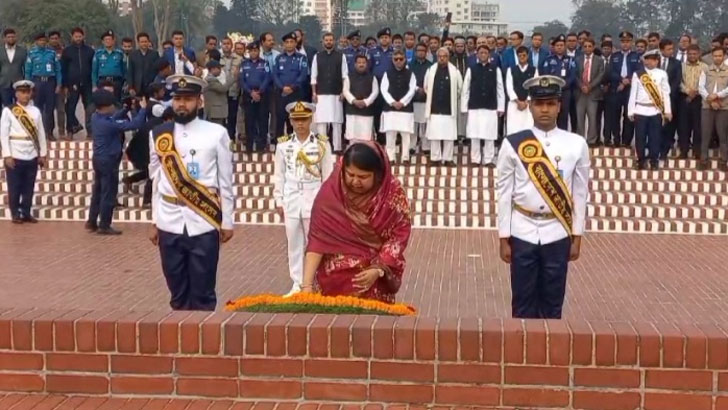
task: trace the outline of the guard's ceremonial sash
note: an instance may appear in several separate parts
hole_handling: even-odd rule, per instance
[[[14,104],[11,108],[12,113],[30,138],[36,150],[38,155],[41,155],[39,136],[39,132],[37,127],[34,121],[25,109],[19,104]]]
[[[214,226],[217,230],[221,230],[222,218],[222,211],[220,201],[217,196],[213,194],[204,186],[200,184],[193,178],[189,174],[186,167],[174,145],[174,123],[163,123],[152,130],[155,143],[155,150],[160,159],[161,166],[168,180],[172,186],[178,198],[191,209]]]
[[[661,113],[665,113],[665,108],[664,101],[661,94],[660,90],[658,86],[646,70],[641,70],[637,73],[641,83],[651,100],[654,105],[659,109]]]
[[[543,147],[531,130],[526,130],[507,137],[508,141],[517,153],[531,180],[553,213],[570,236],[572,235],[573,221],[573,199],[562,178],[544,151]]]

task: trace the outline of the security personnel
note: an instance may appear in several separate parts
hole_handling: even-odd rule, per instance
[[[111,91],[101,88],[92,94],[92,101],[96,109],[91,118],[91,131],[93,135],[93,158],[94,182],[88,220],[85,225],[86,230],[102,235],[120,235],[121,231],[116,230],[111,227],[115,205],[116,207],[119,182],[119,168],[122,157],[123,132],[135,130],[143,126],[146,118],[146,101],[140,101],[141,108],[131,121],[128,117],[128,106],[118,110],[114,105],[118,102]]]
[[[350,33],[347,37],[349,41],[349,47],[345,48],[343,52],[346,58],[349,72],[353,72],[355,69],[355,60],[358,55],[362,55],[367,56],[368,52],[365,46],[361,45],[361,33],[359,29]]]
[[[40,33],[35,36],[36,45],[30,49],[25,65],[25,80],[31,80],[35,85],[35,91],[34,104],[41,111],[43,119],[43,125],[46,130],[53,130],[55,126],[54,112],[56,104],[56,94],[60,92],[62,81],[61,66],[55,51],[47,45],[48,39],[45,33]],[[48,135],[48,140],[56,140],[52,135]]]
[[[556,127],[565,83],[562,78],[548,75],[529,79],[524,84],[531,98],[530,109],[534,119],[534,127],[506,137],[500,149],[497,168],[498,220],[501,259],[510,265],[512,295],[512,315],[516,318],[561,318],[563,301],[565,296],[568,262],[579,258],[582,237],[584,233],[588,196],[590,164],[588,145],[583,137]]]
[[[566,54],[566,50],[565,43],[567,38],[563,35],[558,35],[553,42],[554,53],[544,60],[539,71],[540,74],[554,76],[561,78],[565,84],[561,94],[561,110],[558,120],[558,127],[565,130],[568,130],[572,89],[575,83],[576,64],[574,59]]]
[[[371,71],[377,79],[381,85],[384,73],[388,71],[393,65],[392,55],[394,51],[391,45],[391,28],[385,28],[380,30],[377,34],[380,44],[369,51],[370,59]],[[384,143],[384,134],[380,132],[381,115],[383,111],[385,103],[381,92],[374,106],[374,125],[377,135],[377,139],[380,143]]]
[[[292,135],[279,138],[275,153],[274,176],[274,194],[278,215],[284,220],[288,244],[289,273],[293,283],[289,296],[300,291],[303,278],[304,258],[313,202],[322,184],[332,174],[335,159],[330,150],[327,137],[314,134],[311,130],[312,119],[315,106],[300,101],[289,104],[286,108],[290,115],[294,131]]]
[[[229,241],[233,236],[233,212],[234,200],[232,186],[233,175],[232,154],[227,129],[221,125],[199,119],[196,114],[201,106],[200,96],[207,82],[194,76],[178,74],[167,78],[173,97],[174,122],[168,122],[153,128],[150,137],[150,176],[154,181],[150,238],[153,244],[159,248],[164,275],[171,294],[170,305],[174,310],[214,310],[217,303],[215,288],[220,245]]]
[[[611,138],[615,146],[631,146],[634,134],[634,124],[628,117],[628,105],[631,87],[631,82],[634,72],[638,70],[641,64],[640,55],[632,49],[633,34],[624,30],[619,36],[621,45],[620,51],[613,52],[610,59],[610,71],[608,75],[611,82],[605,109],[605,122],[609,122],[612,135],[604,138]],[[620,118],[623,122],[620,128]]]
[[[40,110],[30,103],[33,86],[33,82],[26,80],[14,82],[13,87],[15,91],[16,103],[7,107],[3,108],[0,120],[0,144],[7,177],[10,213],[12,222],[16,224],[29,223],[37,223],[37,219],[30,215],[34,192],[34,188],[38,167],[45,167],[47,154],[47,142]]]
[[[295,102],[303,98],[302,89],[308,75],[308,61],[306,55],[296,51],[297,39],[295,32],[291,32],[283,36],[284,52],[277,56],[275,60],[275,66],[271,68],[273,75],[273,80],[280,95],[278,110],[278,116],[276,124],[275,136],[280,136],[284,134],[284,125],[291,129],[287,110],[285,109],[290,103]]]
[[[110,82],[114,84],[114,94],[119,101],[121,98],[121,93],[126,71],[125,56],[122,50],[116,47],[115,40],[115,33],[111,30],[104,32],[101,38],[103,46],[95,52],[92,62],[92,84],[95,91],[98,87],[99,82],[104,81]]]
[[[242,62],[239,83],[243,91],[243,98],[242,103],[245,111],[246,145],[248,152],[252,152],[254,148],[259,152],[263,152],[268,145],[266,140],[268,132],[268,102],[265,97],[272,82],[272,77],[267,61],[260,57],[260,48],[258,40],[248,44],[247,48],[249,57]]]

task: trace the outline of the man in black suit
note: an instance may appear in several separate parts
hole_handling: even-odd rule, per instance
[[[85,107],[85,124],[90,124],[92,83],[91,80],[92,62],[94,54],[94,50],[84,42],[85,36],[83,29],[77,27],[71,30],[71,44],[64,49],[60,59],[63,84],[68,96],[66,102],[66,123],[68,135],[73,135],[83,129],[76,116],[76,108],[80,99]]]
[[[680,90],[680,85],[682,81],[682,65],[679,60],[674,58],[674,42],[666,38],[660,41],[659,46],[662,58],[661,57],[660,68],[667,72],[670,89],[670,97],[672,108],[673,118],[678,118],[678,105]],[[664,160],[675,144],[675,137],[677,126],[677,121],[668,121],[663,125],[662,138],[662,150],[660,154],[660,159]]]
[[[15,103],[15,91],[12,86],[16,82],[24,79],[24,65],[27,58],[27,49],[17,44],[17,36],[15,30],[11,28],[3,30],[4,46],[0,48],[0,101],[3,107],[9,106]]]
[[[157,51],[151,48],[150,36],[147,33],[141,32],[136,35],[138,49],[130,52],[127,74],[127,83],[129,87],[129,93],[133,95],[146,95],[149,86],[154,80],[156,73],[154,67],[157,61],[160,57]]]

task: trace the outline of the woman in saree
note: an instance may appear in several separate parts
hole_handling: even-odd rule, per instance
[[[353,296],[393,303],[400,287],[405,266],[404,252],[407,246],[411,231],[411,222],[409,204],[405,193],[400,183],[392,174],[386,153],[378,144],[371,142],[358,142],[349,146],[330,178],[324,183],[314,202],[304,267],[303,292],[312,292],[316,289],[326,296]]]

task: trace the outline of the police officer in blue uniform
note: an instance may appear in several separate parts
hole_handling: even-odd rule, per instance
[[[115,106],[117,101],[112,92],[102,88],[92,94],[92,101],[96,109],[91,118],[91,131],[93,135],[93,158],[94,182],[88,220],[84,228],[90,232],[95,232],[100,235],[118,235],[122,232],[111,228],[114,208],[116,206],[119,182],[119,168],[122,157],[123,140],[122,132],[137,130],[144,125],[146,118],[146,101],[140,101],[141,108],[131,121],[128,116],[128,106],[118,110]]]
[[[95,52],[92,62],[92,84],[95,91],[98,87],[99,82],[104,81],[110,82],[114,84],[114,94],[119,101],[121,98],[121,93],[126,71],[125,56],[122,50],[116,47],[115,38],[115,33],[111,30],[104,32],[101,38],[103,46]]]
[[[34,104],[41,111],[45,130],[48,130],[48,140],[56,140],[51,131],[55,128],[54,110],[56,105],[56,94],[61,91],[62,78],[60,60],[58,59],[55,51],[47,45],[48,39],[45,33],[40,33],[35,36],[36,45],[29,50],[27,59],[25,63],[25,79],[32,81],[35,85],[35,93]]]
[[[292,127],[289,121],[288,113],[285,108],[289,104],[297,101],[303,98],[302,89],[308,76],[308,62],[306,56],[296,51],[297,39],[295,32],[291,32],[282,37],[284,48],[284,52],[277,56],[275,60],[275,67],[271,67],[273,80],[276,87],[281,96],[278,106],[278,115],[275,133],[272,143],[276,143],[278,137],[284,135],[284,124],[290,131]]]
[[[546,58],[539,69],[539,74],[555,76],[561,78],[565,84],[561,94],[561,108],[556,125],[563,130],[568,130],[569,116],[572,90],[575,80],[576,65],[574,60],[566,54],[566,50],[565,43],[567,38],[563,35],[558,35],[553,42],[554,53]]]
[[[621,49],[612,53],[610,60],[609,85],[609,91],[605,109],[605,121],[609,126],[611,134],[604,137],[616,146],[630,147],[634,136],[634,123],[628,118],[628,105],[631,87],[631,80],[634,73],[641,66],[640,54],[632,50],[632,42],[634,37],[632,33],[625,31],[619,34]],[[623,122],[620,128],[620,117]]]
[[[355,60],[358,55],[368,56],[368,51],[365,46],[361,45],[361,33],[359,29],[350,33],[347,37],[350,44],[343,52],[347,60],[349,72],[353,72],[355,69]]]
[[[266,60],[260,57],[260,46],[258,40],[248,44],[247,48],[249,57],[242,62],[239,83],[243,92],[242,102],[245,113],[245,123],[247,140],[246,145],[248,152],[252,152],[254,148],[259,152],[263,152],[267,145],[266,139],[268,132],[268,102],[265,97],[272,82],[272,77],[270,69]]]
[[[391,28],[385,28],[380,30],[377,34],[380,44],[369,51],[370,59],[371,71],[377,79],[380,85],[385,72],[393,66],[392,55],[394,51],[391,45]],[[383,97],[380,93],[374,105],[374,125],[377,135],[377,139],[380,143],[384,143],[384,135],[379,131],[381,116],[384,105]]]

